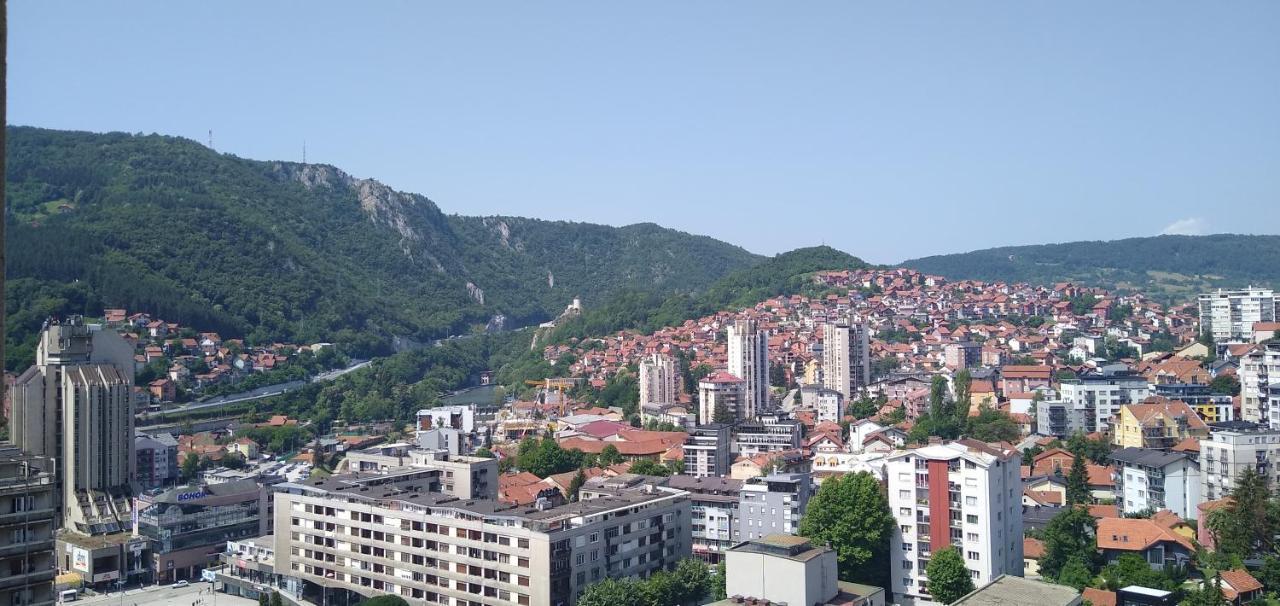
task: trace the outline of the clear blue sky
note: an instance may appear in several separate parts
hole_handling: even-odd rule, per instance
[[[632,2],[543,3],[539,2],[58,2],[10,0],[10,123],[98,131],[160,132],[204,141],[212,128],[217,149],[250,158],[299,160],[304,138],[310,159],[429,196],[449,213],[514,215],[622,224],[647,221],[723,239],[765,255],[824,242],[876,262],[1001,245],[1152,235],[1162,233],[1280,233],[1280,2]]]

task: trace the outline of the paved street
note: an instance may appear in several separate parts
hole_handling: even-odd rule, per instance
[[[210,584],[206,582],[196,582],[184,588],[175,588],[169,585],[127,590],[122,600],[119,593],[114,592],[109,595],[99,595],[77,601],[76,604],[107,606],[117,606],[123,603],[126,606],[189,606],[193,604],[197,606],[257,606],[256,601],[220,593],[215,596],[209,593]]]

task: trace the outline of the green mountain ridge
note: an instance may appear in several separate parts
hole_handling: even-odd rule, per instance
[[[1040,245],[1000,247],[954,254],[932,256],[905,261],[902,266],[955,279],[975,279],[1044,284],[1068,281],[1123,290],[1140,290],[1170,300],[1181,300],[1203,290],[1220,287],[1241,287],[1249,284],[1280,287],[1280,236],[1218,234],[1201,236],[1166,235],[1106,241],[1087,241]]]
[[[528,325],[556,316],[576,295],[592,306],[631,289],[665,294],[698,292],[728,274],[766,260],[734,245],[645,223],[622,227],[511,217],[474,217],[446,214],[426,196],[396,191],[372,179],[357,179],[332,166],[248,160],[215,151],[188,139],[156,135],[100,134],[10,126],[7,131],[7,259],[10,369],[29,361],[33,336],[45,316],[73,313],[96,315],[106,306],[144,311],[185,326],[247,337],[251,341],[338,342],[363,356],[388,352],[393,336],[422,340],[471,331],[487,324]]]

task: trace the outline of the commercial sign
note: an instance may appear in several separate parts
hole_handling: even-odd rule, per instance
[[[176,500],[180,502],[200,499],[209,495],[203,491],[195,491],[191,492],[180,493],[176,496]]]
[[[73,569],[84,572],[89,572],[89,553],[86,549],[75,547],[77,548],[73,548]]]

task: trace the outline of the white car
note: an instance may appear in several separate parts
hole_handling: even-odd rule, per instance
[[[179,580],[172,585],[176,588],[181,588],[189,586],[189,582],[186,580]]]

